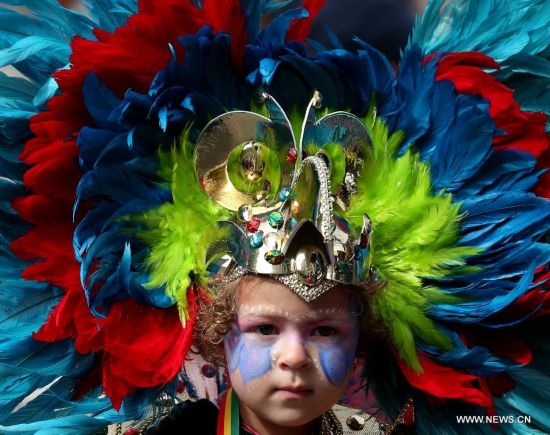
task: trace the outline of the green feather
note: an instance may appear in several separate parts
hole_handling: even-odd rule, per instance
[[[187,318],[187,289],[191,282],[191,276],[205,286],[207,279],[205,260],[208,246],[214,242],[223,238],[225,234],[216,223],[221,220],[230,218],[230,212],[212,201],[201,186],[194,168],[193,147],[185,131],[180,143],[167,152],[160,152],[159,157],[160,175],[165,185],[172,193],[172,202],[166,202],[159,207],[131,218],[141,223],[142,231],[136,236],[151,248],[144,263],[150,278],[147,286],[153,288],[164,286],[166,294],[176,300],[183,323]]]
[[[453,203],[451,194],[433,192],[429,167],[419,159],[419,154],[411,150],[398,158],[397,151],[403,139],[402,131],[390,134],[387,127],[381,119],[377,118],[373,106],[364,121],[371,136],[373,147],[369,150],[357,184],[358,191],[344,214],[356,232],[360,231],[363,221],[363,214],[367,213],[372,221],[372,264],[386,284],[372,300],[373,314],[381,319],[388,329],[391,341],[405,362],[416,371],[421,370],[416,350],[416,340],[445,349],[452,349],[451,341],[428,316],[430,304],[438,302],[456,303],[461,300],[436,288],[423,286],[423,277],[442,277],[475,271],[464,263],[465,258],[479,252],[479,248],[457,245],[461,219],[460,204]]]

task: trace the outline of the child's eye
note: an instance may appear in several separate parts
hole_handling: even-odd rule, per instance
[[[256,327],[257,332],[261,334],[262,335],[272,335],[276,333],[276,329],[274,325],[267,324],[263,324]]]
[[[321,336],[325,337],[330,336],[337,335],[338,331],[334,327],[326,326],[319,326],[314,329],[312,335],[317,336]]]

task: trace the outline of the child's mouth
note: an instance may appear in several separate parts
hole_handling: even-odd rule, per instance
[[[310,395],[313,394],[313,390],[305,386],[284,386],[276,389],[276,394],[286,399],[301,399]]]

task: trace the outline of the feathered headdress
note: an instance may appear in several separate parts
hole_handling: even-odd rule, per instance
[[[549,432],[550,416],[545,409],[550,390],[547,364],[548,290],[550,247],[546,241],[550,222],[550,146],[546,131],[550,102],[547,90],[549,2],[542,0],[520,3],[431,1],[416,27],[396,69],[374,49],[358,39],[355,51],[323,47],[307,39],[312,20],[324,2],[305,0],[301,8],[289,9],[286,1],[157,1],[107,0],[89,2],[87,15],[66,9],[54,0],[5,0],[1,10],[0,65],[11,65],[25,77],[0,73],[0,432],[58,433],[91,430],[119,421],[141,418],[158,395],[175,391],[175,380],[191,346],[197,306],[210,300],[206,279],[219,270],[220,253],[239,253],[230,243],[212,250],[235,229],[218,223],[232,220],[246,203],[238,229],[251,250],[260,242],[256,225],[279,226],[279,216],[253,215],[258,201],[289,199],[301,187],[291,182],[304,161],[322,161],[339,218],[330,223],[362,250],[371,278],[385,283],[371,302],[372,314],[387,331],[388,340],[372,350],[363,374],[384,412],[395,418],[407,400],[412,398],[419,433],[464,433],[456,415],[531,416],[530,423],[501,424],[500,428],[511,433]],[[243,114],[264,124],[252,137],[232,142],[227,154],[205,153],[216,126]],[[234,207],[217,196],[216,181],[222,179],[253,200]],[[318,128],[302,129],[308,103],[316,89],[323,97],[323,112],[310,123]],[[353,119],[352,138],[335,133],[345,122],[327,123],[341,112]],[[339,258],[326,251],[322,271]],[[266,92],[280,110],[256,99]],[[316,281],[318,268],[307,267],[305,277]],[[468,426],[467,430],[482,432],[486,426]]]

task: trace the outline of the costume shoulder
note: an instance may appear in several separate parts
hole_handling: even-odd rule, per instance
[[[154,416],[151,416],[140,422],[130,422],[110,426],[107,434],[134,433],[152,435],[190,434],[213,435],[216,433],[216,425],[218,409],[213,403],[206,399],[196,400],[186,400],[171,408],[168,414],[155,422]]]
[[[380,434],[382,429],[383,429],[377,419],[373,416],[365,413],[360,410],[342,405],[336,405],[331,409],[343,430],[343,434]]]
[[[375,416],[358,409],[342,405],[337,404],[330,409],[338,422],[342,430],[340,433],[344,435],[358,434],[373,435],[378,435],[382,434],[391,435],[406,435],[416,433],[414,427],[414,422],[407,414],[407,406],[402,412],[400,416],[392,423],[387,423],[382,421]],[[412,408],[412,404],[409,406]]]

